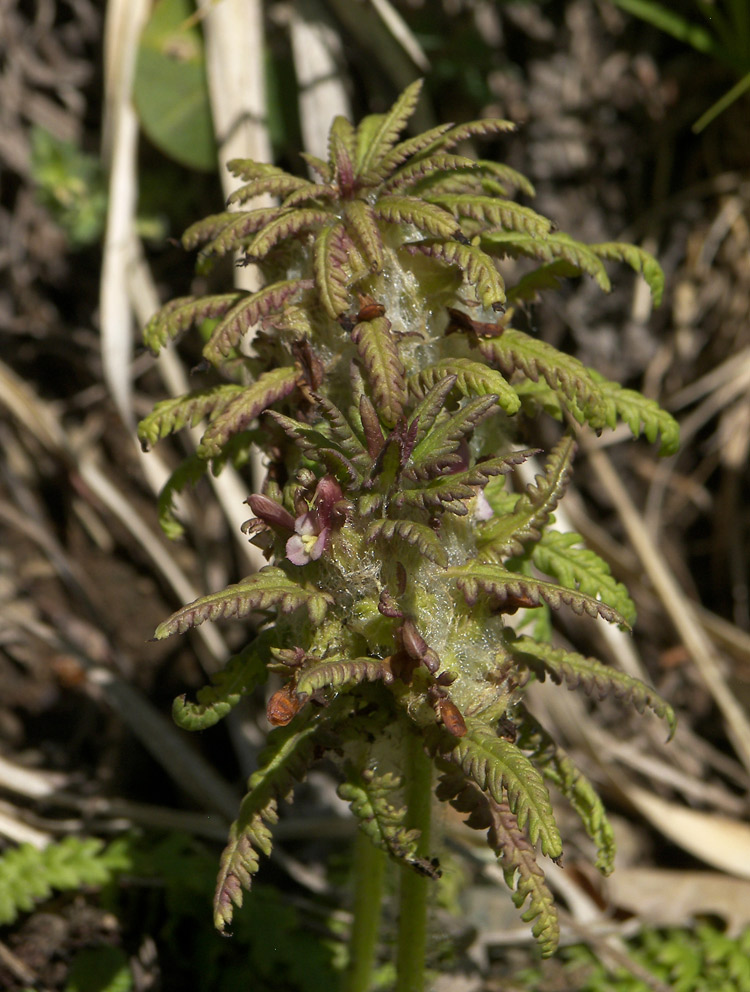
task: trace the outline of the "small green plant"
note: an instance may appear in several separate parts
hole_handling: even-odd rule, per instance
[[[207,471],[246,462],[251,441],[261,445],[271,464],[262,491],[247,498],[253,514],[244,529],[271,562],[259,572],[178,610],[155,631],[159,640],[211,619],[261,617],[261,630],[193,700],[176,699],[173,716],[185,729],[209,728],[273,672],[284,681],[267,703],[271,732],[222,856],[213,912],[217,928],[225,930],[271,843],[279,806],[314,761],[326,755],[341,772],[340,795],[349,802],[360,828],[349,990],[368,989],[376,947],[383,856],[402,865],[397,951],[397,990],[419,990],[423,982],[428,888],[440,869],[429,837],[433,793],[467,815],[498,857],[514,899],[547,955],[558,945],[558,916],[538,856],[559,860],[563,850],[547,787],[551,782],[571,801],[597,847],[597,866],[608,873],[614,858],[612,832],[594,789],[524,706],[524,687],[543,678],[654,711],[674,727],[673,711],[651,688],[597,661],[516,632],[507,619],[518,610],[559,607],[628,627],[635,614],[627,592],[577,535],[558,535],[549,524],[571,477],[577,424],[601,431],[621,420],[671,453],[679,440],[675,422],[656,405],[514,326],[514,310],[567,277],[589,274],[607,291],[606,259],[623,260],[646,277],[658,302],[664,278],[654,258],[632,245],[579,243],[509,194],[534,192],[527,178],[505,165],[456,152],[467,139],[505,135],[513,125],[493,119],[439,127],[399,141],[420,93],[415,82],[385,114],[367,116],[357,128],[340,116],[332,123],[327,160],[304,156],[316,179],[303,179],[254,161],[232,161],[229,169],[245,181],[223,212],[192,225],[182,239],[186,248],[201,247],[200,264],[233,252],[260,266],[266,282],[258,292],[186,297],[170,301],[147,325],[144,341],[155,352],[194,326],[214,321],[202,364],[217,380],[181,398],[161,402],[138,428],[144,449],[185,426],[208,421],[201,443],[165,486],[159,509],[168,532],[179,532],[171,497]],[[544,413],[567,423],[533,485],[510,489],[503,480],[536,450],[514,448],[515,422]],[[505,258],[531,260],[519,281],[506,286],[500,268]],[[243,210],[243,204],[262,192],[281,197],[280,206]]]
[[[99,240],[104,227],[106,211],[106,187],[101,163],[96,156],[88,155],[71,142],[60,140],[36,126],[31,133],[31,166],[38,199],[64,231],[73,248],[82,248]]]
[[[733,938],[711,924],[703,923],[692,929],[645,930],[627,942],[627,954],[641,970],[674,992],[750,992],[750,929]],[[576,945],[561,952],[565,973],[571,984],[557,983],[555,987],[578,992],[649,992],[654,986],[628,971],[626,967],[608,968],[584,945]],[[523,971],[515,977],[520,983],[519,988],[543,988],[543,972],[537,969]]]

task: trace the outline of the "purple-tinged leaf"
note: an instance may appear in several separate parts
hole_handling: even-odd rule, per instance
[[[143,332],[144,345],[156,354],[170,341],[174,340],[191,328],[199,324],[204,320],[220,318],[235,305],[244,299],[246,294],[242,292],[233,292],[224,294],[201,297],[190,296],[177,298],[164,306],[150,319]]]
[[[275,610],[282,614],[289,614],[301,607],[306,608],[313,623],[319,624],[334,601],[330,594],[294,581],[281,569],[271,566],[265,566],[258,572],[220,591],[200,598],[177,611],[169,618],[157,627],[154,637],[158,640],[186,631],[208,620],[241,619],[256,611]]]
[[[221,365],[222,359],[228,357],[233,349],[237,347],[244,334],[264,317],[275,311],[280,311],[293,299],[313,286],[312,280],[298,279],[291,279],[268,285],[256,292],[244,297],[229,311],[215,328],[203,351],[204,357],[214,365]]]
[[[371,395],[379,418],[383,424],[392,428],[402,414],[407,397],[404,370],[396,340],[392,334],[390,322],[384,316],[359,323],[355,326],[352,336],[362,363],[364,372],[370,386]]]
[[[278,400],[290,394],[296,386],[297,370],[293,367],[282,367],[262,374],[255,383],[245,388],[226,408],[221,415],[217,417],[203,436],[197,451],[202,458],[213,458],[219,455],[225,444],[236,434],[246,429],[251,422],[265,409]]]

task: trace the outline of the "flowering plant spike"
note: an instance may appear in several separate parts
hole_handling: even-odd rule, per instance
[[[457,152],[466,139],[496,138],[513,130],[509,121],[493,119],[437,127],[418,136],[400,139],[418,98],[420,82],[408,87],[387,113],[366,117],[357,128],[340,116],[331,125],[327,161],[305,156],[315,179],[298,178],[267,164],[235,159],[228,168],[246,184],[231,196],[227,210],[192,225],[182,239],[186,248],[200,247],[201,261],[232,252],[259,266],[266,280],[260,291],[180,298],[167,304],[146,326],[145,343],[155,351],[208,319],[214,326],[202,354],[217,384],[157,405],[138,430],[144,448],[184,426],[207,423],[198,451],[169,480],[160,504],[166,529],[179,532],[171,496],[206,471],[245,458],[251,440],[263,446],[271,464],[261,493],[250,495],[246,533],[270,561],[260,571],[179,610],[156,629],[157,639],[221,618],[263,617],[262,629],[193,702],[177,699],[174,718],[189,730],[210,726],[273,671],[283,679],[267,705],[271,732],[222,856],[215,901],[215,926],[226,929],[271,842],[279,804],[323,753],[340,769],[340,790],[372,843],[427,878],[439,872],[410,820],[400,753],[409,744],[428,756],[438,776],[436,794],[486,834],[517,905],[547,955],[558,945],[558,917],[540,866],[564,853],[547,788],[551,782],[574,805],[597,849],[597,865],[606,874],[613,866],[613,835],[594,789],[524,706],[524,690],[531,680],[549,678],[602,699],[608,692],[642,712],[647,706],[674,727],[673,711],[650,687],[597,661],[516,631],[507,618],[521,609],[564,609],[629,627],[635,617],[632,602],[604,563],[575,536],[549,528],[570,479],[577,425],[612,429],[620,419],[670,454],[678,444],[677,424],[655,403],[606,379],[577,360],[513,326],[514,311],[569,276],[589,275],[607,291],[606,261],[619,258],[645,277],[657,303],[664,283],[660,267],[649,254],[629,244],[582,244],[512,195],[534,196],[530,181],[507,166]],[[533,485],[509,487],[506,477],[534,452],[512,445],[516,419],[550,414],[565,425]],[[522,257],[532,261],[518,282],[505,284],[502,261]],[[279,206],[243,209],[261,191],[279,197]]]

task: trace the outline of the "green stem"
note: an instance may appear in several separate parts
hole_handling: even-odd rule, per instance
[[[362,831],[358,829],[355,841],[354,862],[355,887],[353,920],[349,946],[349,966],[344,977],[343,992],[366,992],[370,989],[377,946],[382,900],[382,885],[386,854],[375,846]]]
[[[430,879],[418,873],[413,869],[405,866],[400,869],[400,897],[397,945],[397,975],[395,992],[422,992],[424,987],[427,926],[428,890]],[[421,739],[416,735],[410,735],[405,745],[406,797],[408,812],[407,827],[419,829],[421,834],[417,852],[422,858],[429,855],[432,800],[432,763],[423,750]]]

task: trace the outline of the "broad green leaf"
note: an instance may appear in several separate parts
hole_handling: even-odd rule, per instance
[[[141,36],[137,60],[134,87],[134,101],[143,129],[151,141],[165,154],[190,168],[210,171],[216,168],[216,149],[206,80],[202,37],[198,27],[183,28],[184,23],[194,11],[190,0],[159,0]]]

